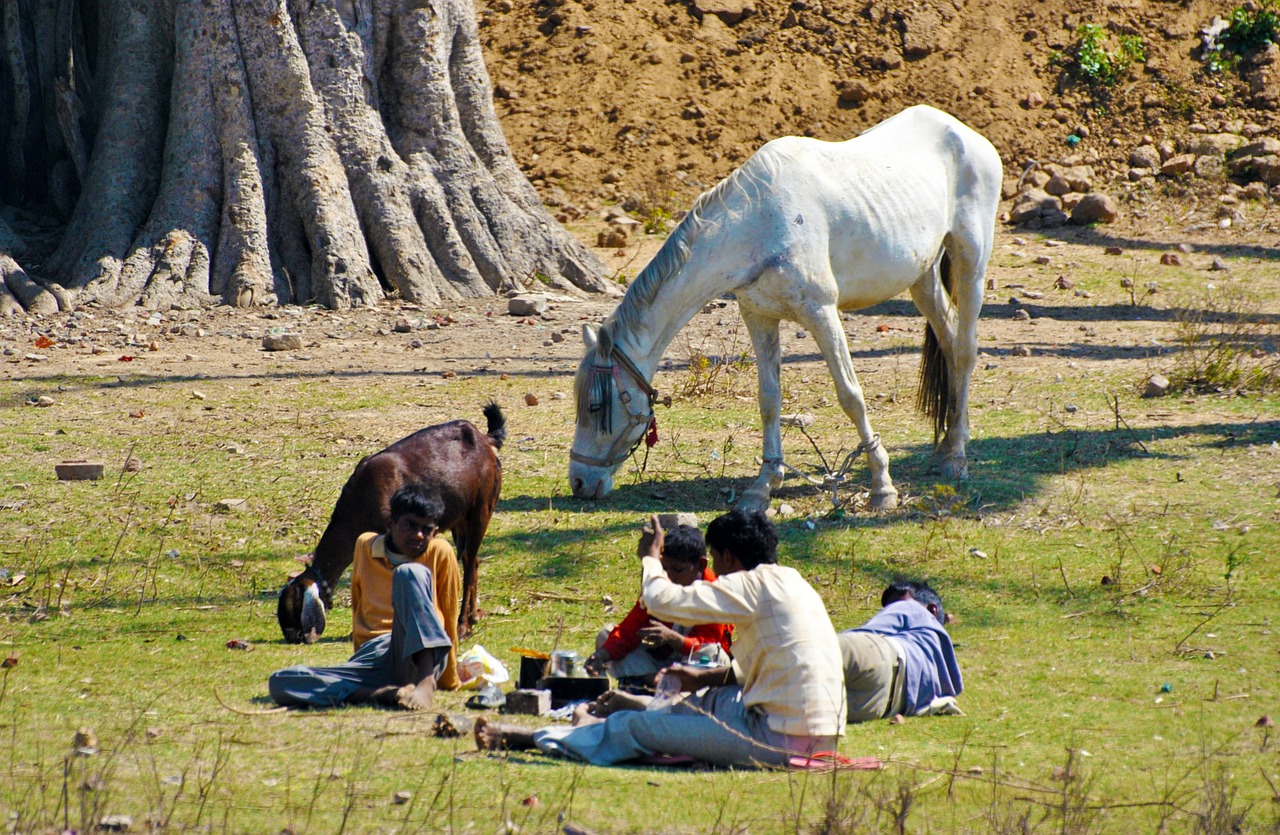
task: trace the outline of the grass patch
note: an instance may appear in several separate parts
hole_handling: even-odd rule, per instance
[[[8,442],[0,452],[0,654],[17,662],[0,670],[0,811],[13,831],[93,830],[108,815],[130,815],[134,831],[208,829],[227,831],[559,831],[567,822],[602,832],[1226,831],[1275,827],[1276,742],[1254,723],[1276,713],[1275,612],[1280,611],[1280,530],[1276,492],[1280,407],[1274,395],[1210,394],[1143,402],[1133,387],[1147,367],[1179,352],[1175,295],[1201,278],[1161,272],[1162,291],[1136,307],[1105,265],[1076,269],[1093,296],[1044,299],[1056,317],[1099,330],[1020,331],[1053,371],[1005,354],[1011,337],[985,342],[975,379],[970,482],[942,483],[930,466],[930,426],[910,409],[919,334],[885,333],[852,319],[854,358],[904,500],[900,511],[875,517],[858,512],[868,477],[859,461],[836,509],[825,492],[792,478],[775,495],[795,510],[780,521],[782,557],[816,585],[839,629],[872,615],[884,583],[898,573],[929,577],[959,619],[952,630],[965,677],[964,716],[850,726],[841,752],[888,761],[883,772],[836,775],[589,768],[532,754],[477,756],[468,740],[435,738],[430,719],[368,708],[242,716],[267,707],[266,675],[291,663],[336,664],[348,656],[349,609],[337,607],[324,640],[308,648],[281,644],[274,614],[277,589],[316,541],[342,484],[359,458],[426,424],[478,414],[493,396],[510,414],[503,497],[482,551],[480,643],[516,670],[512,646],[589,648],[597,629],[630,604],[638,580],[634,544],[644,513],[689,510],[709,521],[756,474],[760,439],[753,378],[693,387],[659,415],[663,441],[619,470],[615,495],[599,505],[571,499],[564,478],[573,420],[568,376],[519,362],[532,353],[495,331],[486,356],[461,359],[455,376],[364,371],[353,356],[314,374],[267,366],[201,379],[164,374],[41,376],[35,366],[0,382]],[[808,433],[784,431],[787,461],[812,472],[857,444],[810,340],[785,345],[783,411],[814,414]],[[106,460],[108,476],[99,482],[57,483],[52,464],[75,456]],[[695,378],[677,342],[657,387],[674,392]],[[464,694],[442,694],[442,708],[463,715]],[[50,391],[59,402],[46,410],[21,404]],[[875,321],[920,327],[887,307]],[[122,471],[130,451],[144,462],[140,472]],[[520,405],[534,387],[544,395],[538,408]],[[218,510],[225,498],[246,498],[243,509]],[[983,330],[1003,313],[994,295]]]

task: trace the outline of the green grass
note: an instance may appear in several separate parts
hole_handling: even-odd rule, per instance
[[[587,648],[609,614],[604,597],[625,608],[637,589],[634,543],[644,513],[690,509],[707,521],[755,475],[760,436],[751,380],[737,396],[716,390],[659,410],[661,438],[644,473],[627,463],[608,502],[583,503],[566,496],[565,470],[573,422],[567,377],[538,378],[463,372],[455,379],[334,367],[332,374],[299,375],[288,365],[197,380],[157,374],[42,376],[38,367],[11,366],[0,387],[6,439],[0,460],[1,654],[17,653],[17,665],[0,672],[0,812],[14,831],[90,830],[104,814],[131,814],[136,832],[148,826],[235,832],[559,831],[562,819],[601,832],[894,831],[929,832],[1225,831],[1236,814],[1255,832],[1277,826],[1278,741],[1253,724],[1280,711],[1275,631],[1280,610],[1280,401],[1274,396],[1205,395],[1151,402],[1137,398],[1138,382],[1174,355],[1088,354],[1055,376],[1003,356],[1008,340],[982,345],[997,367],[975,374],[970,481],[943,485],[929,467],[930,428],[912,409],[916,336],[876,336],[856,321],[855,357],[869,398],[873,423],[886,442],[904,507],[884,516],[859,512],[868,477],[859,462],[836,511],[825,494],[792,478],[774,496],[795,510],[780,521],[783,556],[821,591],[837,628],[853,627],[874,612],[882,584],[897,573],[929,576],[946,597],[966,683],[963,716],[850,726],[841,751],[886,759],[881,773],[826,775],[590,768],[533,754],[478,756],[469,741],[433,737],[430,719],[366,708],[249,716],[230,711],[266,709],[266,675],[291,663],[336,664],[348,656],[349,609],[337,607],[323,642],[306,648],[281,644],[274,616],[276,591],[320,535],[340,486],[358,459],[423,424],[478,415],[483,400],[494,396],[510,415],[503,498],[485,543],[480,592],[487,615],[473,638],[516,669],[510,646]],[[1172,342],[1171,296],[1159,294],[1122,321],[1127,295],[1108,261],[1075,270],[1095,297],[1054,300],[1098,327],[1154,329]],[[857,442],[818,363],[785,366],[783,412],[813,412],[812,437],[833,466]],[[68,457],[105,459],[109,475],[99,482],[57,483],[51,465]],[[788,429],[783,440],[790,464],[815,472],[821,463],[806,437]],[[96,735],[97,754],[74,755],[77,728]],[[1022,338],[1039,353],[1060,349],[1033,327]],[[677,391],[687,371],[660,372],[660,390]],[[60,401],[48,410],[21,405],[42,392]],[[442,694],[443,707],[462,714],[465,694]],[[217,512],[222,498],[247,498],[244,511]],[[120,472],[130,449],[145,463],[139,473]],[[544,394],[540,407],[523,406],[525,391]],[[859,359],[858,351],[888,348],[881,360]],[[249,640],[253,652],[227,649],[231,638]],[[1023,267],[1000,277],[1028,283]]]

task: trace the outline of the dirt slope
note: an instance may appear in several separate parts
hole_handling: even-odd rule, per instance
[[[843,140],[911,104],[928,103],[953,113],[989,136],[1015,177],[1028,159],[1093,163],[1100,180],[1125,177],[1129,153],[1142,139],[1183,141],[1194,131],[1276,135],[1277,112],[1252,106],[1248,86],[1238,75],[1207,74],[1197,56],[1202,26],[1233,8],[1230,3],[1069,0],[826,0],[756,0],[746,16],[700,14],[696,8],[742,6],[742,0],[478,0],[477,9],[500,117],[517,157],[550,203],[567,202],[569,217],[626,196],[643,205],[685,206],[689,197],[720,179],[765,141],[788,133]],[[1053,57],[1072,46],[1081,23],[1101,23],[1116,33],[1140,36],[1148,58],[1107,92],[1097,93],[1066,78]],[[1071,133],[1087,135],[1077,148],[1066,145]]]

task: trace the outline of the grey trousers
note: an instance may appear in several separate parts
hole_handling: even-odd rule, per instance
[[[850,631],[841,633],[837,636],[842,655],[847,701],[847,723],[855,723],[877,720],[901,711],[903,696],[900,678],[897,674],[900,664],[897,649],[889,638],[875,633]]]
[[[837,749],[838,737],[789,736],[769,730],[764,713],[744,707],[740,686],[709,688],[703,695],[694,695],[668,709],[657,711],[622,711],[612,714],[602,722],[574,727],[548,727],[534,732],[534,743],[542,752],[559,754],[598,765],[608,765],[657,754],[692,757],[719,766],[757,767],[786,765],[791,756]]]
[[[433,667],[437,677],[444,671],[452,645],[435,604],[434,579],[428,567],[415,563],[405,563],[394,570],[392,587],[393,631],[366,641],[346,663],[330,667],[295,666],[273,673],[268,681],[270,695],[279,705],[325,707],[340,705],[357,690],[414,683],[409,659],[421,650],[433,649]]]

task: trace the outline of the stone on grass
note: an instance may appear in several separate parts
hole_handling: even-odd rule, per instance
[[[1143,395],[1146,398],[1153,398],[1165,396],[1168,392],[1170,387],[1170,381],[1162,375],[1158,374],[1153,374],[1147,379]]]
[[[807,413],[795,413],[788,415],[781,416],[781,423],[785,426],[793,426],[801,428],[807,428],[813,424],[815,420],[814,415]]]

